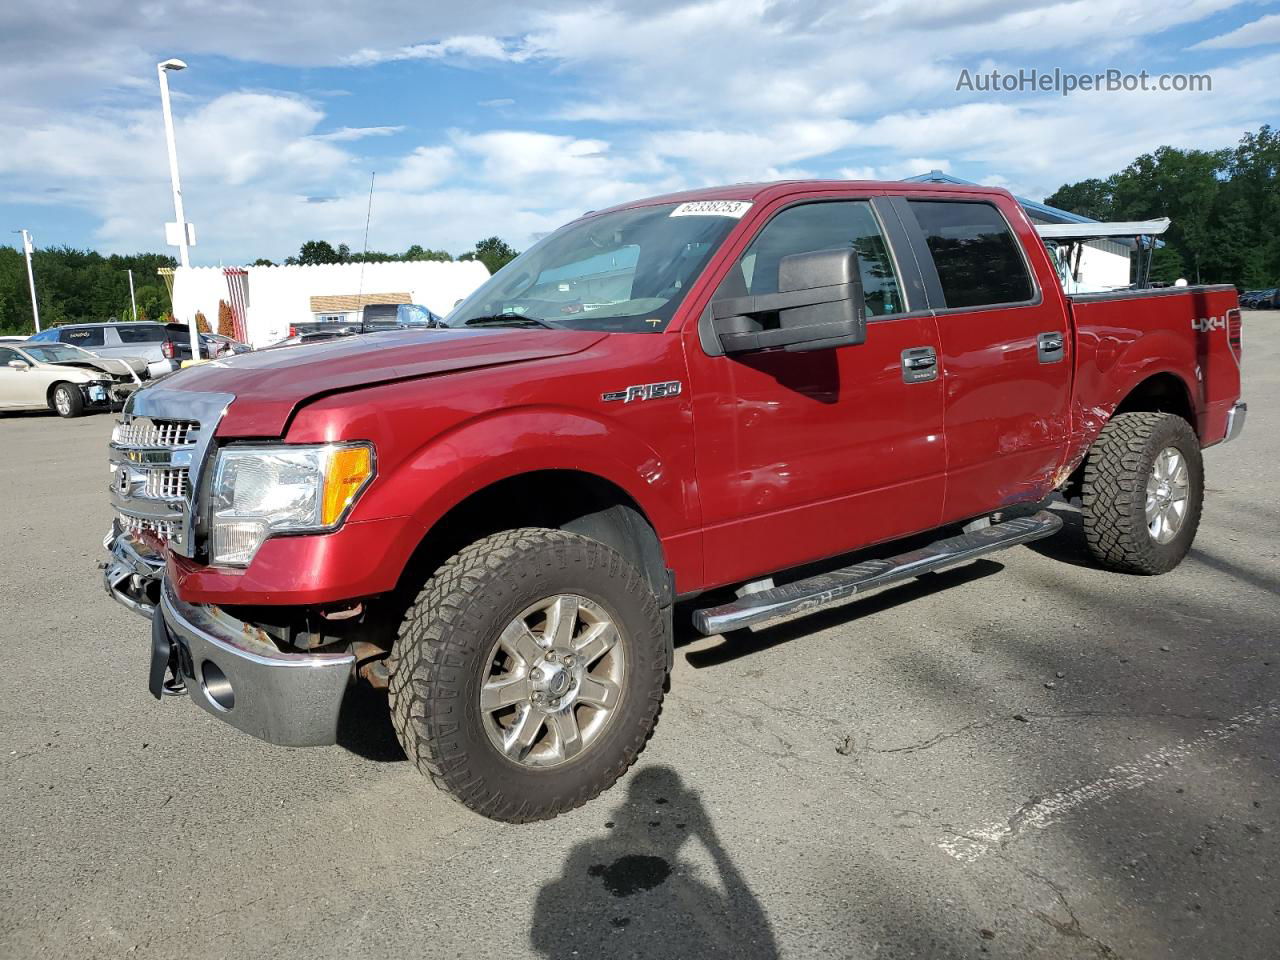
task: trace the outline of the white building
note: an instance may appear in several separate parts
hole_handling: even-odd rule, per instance
[[[212,330],[217,330],[220,301],[225,301],[242,316],[246,341],[258,348],[285,338],[293,324],[327,320],[357,320],[363,304],[394,303],[421,304],[442,317],[488,278],[488,271],[480,261],[397,261],[380,263],[355,263],[299,266],[205,267],[179,268],[174,271],[173,302],[175,318],[184,322],[197,311],[203,312]]]

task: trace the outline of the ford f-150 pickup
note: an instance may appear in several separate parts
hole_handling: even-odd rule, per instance
[[[551,817],[599,795],[633,763],[656,723],[673,660],[673,605],[680,599],[698,631],[714,635],[795,614],[1056,532],[1060,514],[1033,507],[1058,490],[1080,498],[1086,543],[1099,564],[1131,574],[1159,574],[1175,567],[1191,547],[1203,507],[1203,450],[1241,431],[1241,314],[1229,285],[1065,295],[1045,246],[1017,201],[1000,189],[874,182],[792,182],[734,186],[653,198],[586,215],[544,238],[486,282],[435,329],[390,332],[211,361],[134,393],[111,436],[111,489],[116,518],[107,539],[106,591],[151,620],[151,692],[187,695],[205,710],[256,737],[292,747],[335,743],[343,700],[356,682],[386,689],[392,722],[407,756],[440,787],[484,816],[516,822]]]

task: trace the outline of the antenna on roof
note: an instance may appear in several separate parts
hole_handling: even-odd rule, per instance
[[[368,238],[371,219],[371,209],[376,171],[371,172],[370,188],[367,206],[366,221],[357,295],[357,306],[360,311],[361,324],[363,322],[363,276],[365,264],[367,260],[368,244]]]

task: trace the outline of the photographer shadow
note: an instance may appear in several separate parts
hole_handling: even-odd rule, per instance
[[[604,836],[577,844],[571,851],[559,877],[544,887],[537,896],[531,933],[532,947],[542,956],[556,960],[623,957],[632,958],[777,958],[777,947],[766,914],[722,846],[699,796],[685,787],[676,772],[666,765],[641,768],[629,781],[627,798],[615,809]],[[702,845],[715,868],[710,878],[700,866],[681,855],[694,844]]]

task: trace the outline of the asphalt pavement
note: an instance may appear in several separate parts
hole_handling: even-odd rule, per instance
[[[0,414],[0,488],[6,491],[0,564],[0,957],[569,958],[851,957],[1270,958],[1280,948],[1280,313],[1245,314],[1247,428],[1241,440],[1208,451],[1205,517],[1193,552],[1177,571],[1157,579],[1112,575],[1089,564],[1075,510],[1059,503],[1067,527],[1059,536],[745,637],[697,639],[685,628],[658,731],[636,767],[611,791],[579,810],[542,825],[508,826],[486,821],[438,793],[406,763],[373,696],[354,703],[340,746],[296,751],[258,743],[179,699],[157,703],[146,694],[147,624],[103,595],[97,570],[108,520],[105,448],[113,417]]]

